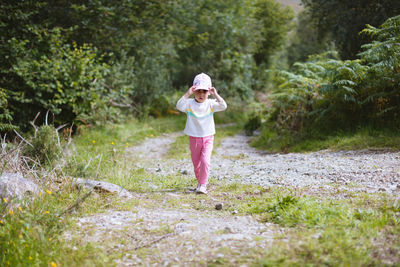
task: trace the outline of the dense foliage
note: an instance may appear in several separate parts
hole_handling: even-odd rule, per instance
[[[330,53],[314,56],[304,63],[294,63],[294,71],[280,71],[276,73],[277,88],[272,96],[272,105],[269,120],[274,123],[275,129],[282,134],[304,133],[311,129],[318,129],[324,131],[353,129],[358,126],[372,125],[376,127],[391,127],[399,125],[400,111],[400,94],[398,85],[400,84],[400,15],[387,20],[380,28],[369,26],[361,32],[372,37],[373,41],[363,46],[363,51],[360,55],[361,59],[342,61]]]
[[[121,111],[146,115],[155,107],[168,105],[168,96],[178,89],[185,90],[197,73],[206,72],[212,76],[214,83],[224,96],[248,99],[252,96],[260,68],[267,68],[272,55],[283,46],[294,13],[272,0],[259,0],[255,1],[241,0],[228,1],[216,0],[178,0],[170,1],[124,0],[112,1],[100,0],[55,1],[41,0],[37,1],[2,1],[0,5],[0,99],[0,131],[11,129],[11,125],[26,126],[40,110],[44,114],[48,109],[52,112],[57,123],[76,121],[87,123],[98,123],[115,120],[121,117]]]
[[[354,0],[350,1],[346,0],[302,0],[303,4],[311,15],[312,20],[315,22],[319,32],[320,38],[329,34],[338,48],[341,59],[353,59],[357,58],[357,54],[361,51],[361,46],[371,41],[370,37],[358,33],[368,24],[377,27],[383,23],[386,19],[400,14],[400,1],[396,0]]]

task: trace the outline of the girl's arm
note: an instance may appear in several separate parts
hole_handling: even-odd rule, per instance
[[[212,107],[216,112],[218,111],[222,111],[226,109],[227,107],[227,105],[223,98],[218,94],[216,88],[212,87],[211,87],[209,91],[211,95],[213,95],[215,97],[216,101],[216,103],[212,105]]]
[[[191,86],[188,91],[178,100],[176,107],[179,110],[183,112],[186,112],[187,106],[187,101],[190,96],[191,95],[193,94],[195,87],[196,86]]]

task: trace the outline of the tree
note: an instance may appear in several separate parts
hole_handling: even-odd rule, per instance
[[[298,14],[297,19],[297,25],[296,30],[290,39],[289,44],[286,50],[288,60],[288,64],[290,67],[293,63],[301,61],[302,62],[306,61],[310,55],[319,54],[329,50],[334,50],[330,47],[333,45],[329,33],[319,39],[318,33],[318,29],[312,22],[311,14],[308,10],[304,10]]]
[[[320,36],[331,34],[333,40],[334,40],[342,59],[355,59],[361,50],[361,46],[371,41],[370,37],[363,35],[359,35],[360,31],[365,28],[366,23],[376,27],[380,26],[385,20],[396,15],[400,14],[400,1],[396,0],[354,0],[350,1],[346,0],[301,0],[305,7],[309,11],[318,29]]]
[[[269,67],[270,61],[270,57],[280,48],[285,44],[287,34],[293,27],[292,21],[294,17],[294,13],[292,9],[287,7],[285,9],[279,2],[272,0],[258,0],[254,2],[255,12],[254,17],[256,18],[261,36],[261,41],[254,56],[257,64],[264,64]]]

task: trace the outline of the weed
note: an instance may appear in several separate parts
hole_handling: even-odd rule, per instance
[[[1,204],[0,210],[3,215],[0,224],[0,266],[51,266],[54,262],[53,266],[72,266],[84,265],[86,261],[95,265],[107,262],[107,258],[103,257],[102,252],[90,246],[81,247],[77,250],[72,250],[73,244],[67,244],[61,235],[69,223],[69,216],[59,216],[65,208],[75,202],[80,195],[73,191],[55,193],[47,189],[46,192],[37,197],[30,200],[19,201],[13,201],[13,205],[7,209]],[[90,255],[97,255],[95,258]]]
[[[36,137],[33,137],[29,145],[25,146],[23,153],[27,156],[33,159],[37,159],[40,164],[43,165],[52,166],[59,157],[61,155],[62,149],[58,135],[57,131],[53,126],[49,125],[44,125],[39,127],[36,133]]]

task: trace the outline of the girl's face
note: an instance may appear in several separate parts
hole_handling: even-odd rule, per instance
[[[207,99],[209,92],[208,90],[198,89],[200,90],[195,90],[194,93],[195,99],[198,103],[202,103]]]

